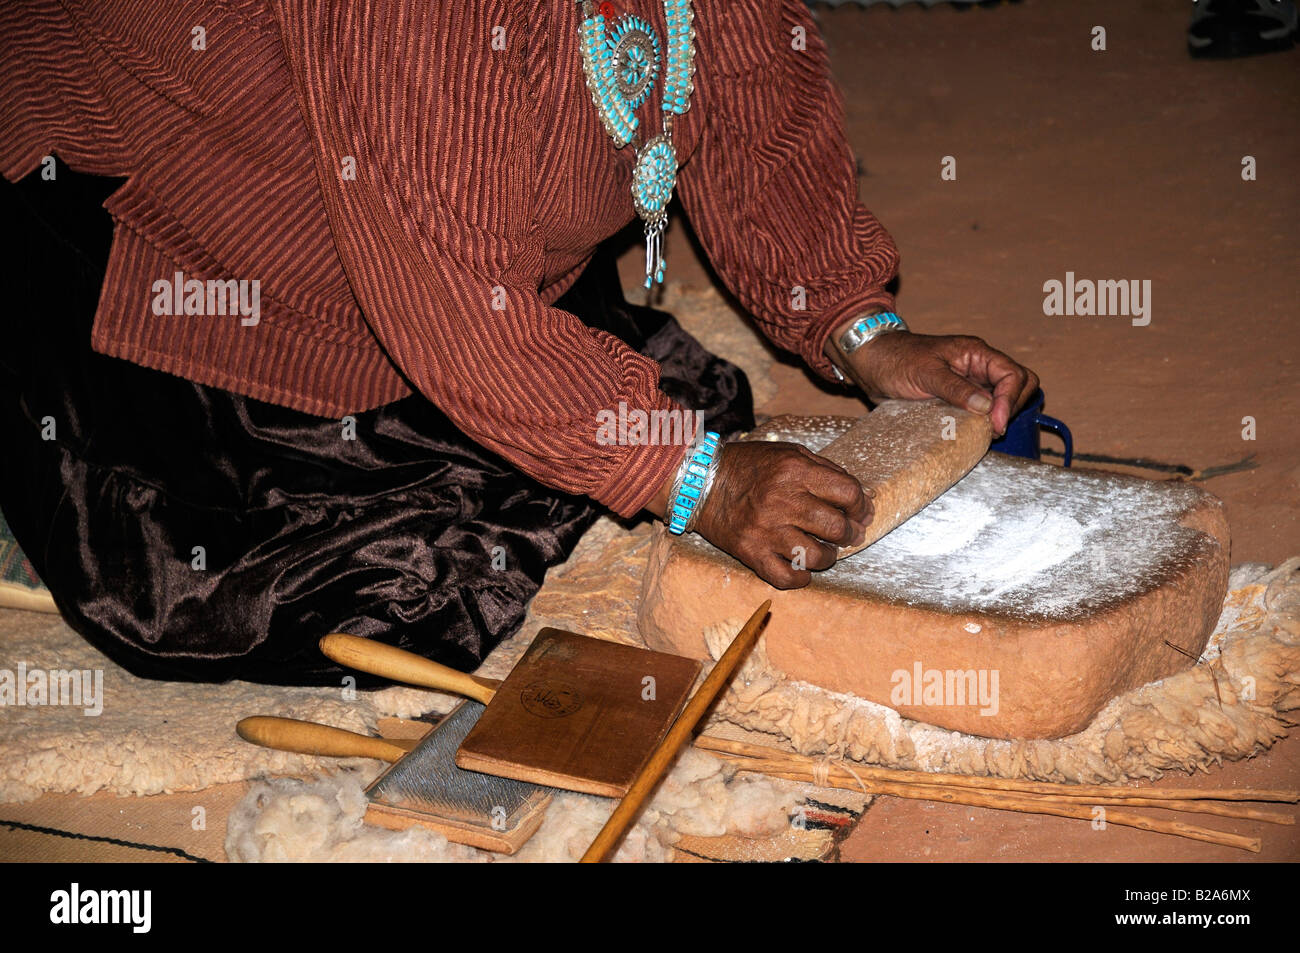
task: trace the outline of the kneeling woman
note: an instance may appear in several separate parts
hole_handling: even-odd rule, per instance
[[[636,220],[646,235],[647,284],[662,280],[661,234],[675,193],[715,268],[767,337],[828,380],[846,380],[870,396],[939,397],[992,417],[998,431],[1036,385],[1033,374],[977,339],[915,335],[889,313],[897,255],[888,234],[862,205],[823,46],[801,0],[745,0],[692,8],[688,0],[588,4],[257,1],[233,6],[204,0],[91,4],[12,0],[0,12],[0,162],[17,256],[6,260],[10,312],[0,364],[0,416],[7,456],[0,470],[0,507],[71,626],[135,673],[177,679],[335,682],[339,671],[314,648],[328,630],[374,637],[466,670],[517,628],[548,567],[563,560],[598,512],[663,516],[674,530],[699,532],[776,586],[802,586],[871,520],[870,502],[836,465],[792,445],[617,441],[602,438],[601,417],[624,406],[647,413],[691,410],[722,436],[752,425],[749,387],[735,366],[706,352],[665,313],[626,303],[605,240]],[[184,292],[188,281],[257,288],[255,317]],[[156,308],[158,281],[178,281],[183,307]],[[806,49],[787,42],[796,27],[807,35]]]

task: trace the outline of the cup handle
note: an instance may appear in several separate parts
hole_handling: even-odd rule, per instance
[[[1065,446],[1063,467],[1071,467],[1073,450],[1071,433],[1065,424],[1055,418],[1040,413],[1035,415],[1035,423],[1039,426],[1045,428],[1061,437]]]

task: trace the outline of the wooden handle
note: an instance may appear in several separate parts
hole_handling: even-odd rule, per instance
[[[498,683],[460,672],[404,650],[372,640],[338,633],[324,636],[319,643],[322,653],[331,659],[350,668],[413,685],[453,693],[474,699],[485,705],[489,704],[495,695]]]
[[[680,749],[689,739],[696,726],[726,684],[737,665],[758,638],[772,601],[766,600],[751,617],[731,643],[665,736],[582,858],[581,863],[599,863],[615,847]]]
[[[326,725],[281,717],[255,716],[242,719],[236,726],[237,734],[246,741],[268,748],[319,756],[340,757],[362,757],[394,762],[408,753],[409,749],[402,742],[373,737]]]

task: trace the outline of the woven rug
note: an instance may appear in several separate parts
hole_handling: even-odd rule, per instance
[[[19,547],[1,513],[0,516],[0,606],[35,611],[56,612],[52,599],[27,558]]]

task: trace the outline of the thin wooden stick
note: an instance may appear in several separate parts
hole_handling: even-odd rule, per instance
[[[1067,796],[1193,800],[1249,801],[1291,803],[1300,802],[1300,790],[1246,789],[1138,788],[1102,785],[1064,784],[975,776],[900,770],[853,764],[852,772],[862,778],[901,783],[917,783],[935,786],[948,786],[1023,793],[1037,793]],[[811,767],[820,763],[824,759],[785,751],[778,748],[701,735],[695,742],[696,746],[710,751],[763,759],[778,759]]]
[[[1067,794],[1040,794],[1030,791],[1027,796],[1049,803],[1151,808],[1259,821],[1281,825],[1295,825],[1295,819],[1289,815],[1246,806],[1209,801],[1149,798],[1139,796],[1126,798]],[[812,783],[817,783],[819,771],[781,759],[760,759],[720,752],[713,752],[718,756],[733,762],[742,770],[768,774],[793,770],[806,775]],[[873,785],[881,783],[895,783],[942,789],[942,785],[922,784],[910,781],[880,782],[863,777],[860,784],[854,769],[833,765],[828,768],[827,778],[833,777],[846,787],[874,794]],[[969,787],[973,793],[1000,794],[1017,793]]]
[[[1150,808],[1187,813],[1197,813],[1230,818],[1251,820],[1285,826],[1295,826],[1296,819],[1289,815],[1257,808],[1213,801],[1148,798],[1143,797],[1127,798],[1096,797],[1056,795],[1031,795],[1035,798],[1057,803]]]
[[[765,771],[761,773],[790,780],[820,783],[839,788],[857,790],[868,788],[868,793],[886,795],[909,799],[933,801],[1025,813],[1041,814],[1087,820],[1095,819],[1090,806],[1059,803],[1035,796],[1021,797],[1014,794],[969,790],[954,790],[944,787],[863,779],[862,786],[855,780],[836,776],[826,778],[824,782],[814,779],[812,770],[793,767],[783,771]],[[1106,810],[1103,818],[1106,823],[1177,836],[1258,853],[1261,849],[1261,840],[1174,821],[1168,821],[1120,811]],[[743,770],[758,770],[746,766],[757,761],[735,758],[735,763]]]
[[[772,601],[766,600],[750,618],[725,651],[669,730],[582,858],[581,863],[598,863],[615,847],[670,764],[722,689],[741,660],[758,638]]]

